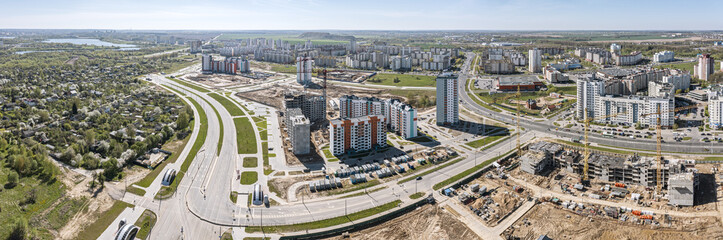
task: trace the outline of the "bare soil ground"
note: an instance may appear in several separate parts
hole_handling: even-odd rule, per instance
[[[481,239],[471,230],[464,224],[458,220],[451,214],[445,210],[435,205],[426,205],[413,211],[391,220],[374,227],[349,234],[349,238],[345,238],[340,236],[327,239],[383,239],[389,240],[396,239],[418,239],[422,240],[453,239],[461,239],[468,240]]]
[[[606,217],[587,217],[579,215],[567,210],[559,209],[548,203],[544,203],[535,206],[502,235],[505,237],[509,236],[519,239],[534,239],[544,234],[553,239],[627,239],[653,239],[657,240],[688,239],[719,239],[723,234],[723,227],[718,219],[713,217],[681,218],[675,219],[669,224],[661,224],[661,226],[641,225],[628,221],[624,222]]]
[[[65,195],[70,198],[80,198],[85,197],[88,199],[78,213],[70,219],[66,225],[58,231],[55,236],[59,239],[75,239],[76,235],[83,230],[82,229],[91,224],[97,219],[99,214],[107,210],[112,206],[114,201],[109,194],[110,188],[122,188],[124,185],[120,183],[117,184],[122,186],[112,186],[116,183],[106,183],[105,187],[101,189],[97,187],[91,190],[89,187],[91,179],[83,176],[72,171],[65,171],[61,181],[68,186],[68,190]],[[144,177],[150,170],[139,167],[135,167],[128,170],[124,171],[124,181],[135,182]]]
[[[241,75],[215,74],[190,73],[184,76],[186,79],[201,83],[211,87],[217,88],[222,87],[235,87],[240,86],[253,85],[275,80],[281,77],[280,75],[273,76],[268,78],[256,79],[245,77]]]
[[[486,202],[488,202],[490,198],[493,202],[487,204],[487,210],[482,212],[489,212],[489,216],[486,220],[483,218],[479,219],[487,225],[491,227],[497,225],[497,221],[514,210],[523,203],[524,197],[528,196],[526,192],[518,193],[513,190],[513,186],[503,179],[482,177],[474,180],[467,185],[479,184],[480,188],[485,187],[489,193],[481,198],[479,198],[467,205],[477,209],[483,210]],[[472,210],[466,209],[468,211]]]

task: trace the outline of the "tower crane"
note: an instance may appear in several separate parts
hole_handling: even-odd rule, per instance
[[[661,195],[663,186],[662,181],[662,167],[663,163],[662,158],[662,149],[661,145],[662,141],[662,131],[661,122],[662,114],[666,113],[677,112],[697,108],[705,104],[696,104],[682,107],[675,108],[672,110],[665,111],[661,111],[660,106],[657,106],[657,111],[653,113],[644,114],[640,117],[645,117],[653,115],[658,115],[656,122],[656,161],[657,165],[656,176],[656,194]]]
[[[583,175],[581,181],[584,185],[589,185],[589,176],[588,172],[589,168],[589,155],[590,155],[588,135],[589,131],[589,126],[590,122],[597,120],[615,117],[622,114],[626,114],[628,112],[620,112],[613,114],[599,117],[595,118],[588,118],[588,111],[586,107],[584,110],[584,146],[583,165],[584,163]]]

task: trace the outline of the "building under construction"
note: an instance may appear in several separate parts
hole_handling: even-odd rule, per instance
[[[654,187],[657,183],[657,165],[655,157],[643,157],[636,155],[626,155],[603,152],[593,150],[589,158],[588,163],[589,167],[588,174],[590,178],[602,181],[639,185],[649,187]],[[551,157],[552,166],[562,168],[570,172],[583,175],[584,163],[582,153],[582,148],[568,146],[550,142],[540,141],[529,145],[528,152],[536,152],[545,154],[525,154],[521,159],[521,169],[542,169],[547,162],[543,158]],[[695,160],[665,159],[661,170],[663,187],[667,187],[671,173],[673,175],[677,185],[686,185],[677,175],[695,171]],[[695,177],[691,177],[691,181],[695,182]]]
[[[324,122],[326,118],[326,106],[325,101],[323,96],[313,95],[309,93],[304,93],[296,91],[291,92],[284,93],[284,108],[287,112],[291,109],[296,108],[300,109],[304,116],[311,122],[315,124]]]

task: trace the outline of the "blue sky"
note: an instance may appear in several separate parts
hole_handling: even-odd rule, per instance
[[[133,0],[99,1],[79,0],[43,0],[9,1],[0,2],[0,28],[148,29],[245,30],[304,30],[327,29],[350,30],[723,30],[723,2],[703,0],[660,0],[656,1],[644,0],[566,0],[535,1],[531,0],[433,0],[399,1],[360,0],[354,1],[298,0],[294,1],[282,0]]]

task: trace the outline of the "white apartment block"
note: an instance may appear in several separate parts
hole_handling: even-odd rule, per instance
[[[389,124],[389,131],[395,132],[401,136],[405,139],[413,138],[417,136],[417,111],[412,107],[396,99],[386,100],[388,107],[389,111],[387,113],[386,118]]]
[[[674,60],[674,52],[670,51],[660,51],[662,52],[655,53],[653,59],[654,62],[659,62],[657,63],[665,62],[669,62]]]
[[[331,153],[336,156],[347,153],[362,152],[370,150],[376,147],[382,147],[386,146],[386,127],[384,123],[384,116],[378,115],[354,118],[336,119],[330,121],[329,130],[329,137],[331,148]]]
[[[581,120],[585,118],[585,111],[587,111],[587,117],[591,119],[594,115],[594,113],[596,98],[605,94],[605,85],[603,81],[599,80],[595,80],[592,75],[589,75],[577,80],[577,98],[578,100],[576,106],[576,118]]]
[[[444,73],[437,76],[436,81],[436,111],[437,125],[451,125],[459,123],[459,111],[458,82],[456,74],[448,73]]]
[[[536,48],[535,49],[531,49],[528,53],[529,59],[528,63],[529,63],[528,71],[534,73],[538,73],[542,71],[541,66],[541,51]]]
[[[596,106],[594,114],[595,122],[616,124],[621,125],[633,126],[638,123],[644,126],[657,126],[658,112],[662,112],[660,120],[662,127],[671,127],[674,123],[674,100],[671,98],[661,98],[634,96],[617,97],[609,96],[601,96],[596,99]],[[619,114],[613,117],[604,117],[617,114]]]
[[[723,125],[723,98],[720,91],[708,91],[708,101],[709,123],[710,127],[714,129],[720,129]]]
[[[691,78],[690,74],[677,70],[670,70],[670,75],[664,76],[663,75],[662,82],[672,84],[675,88],[675,90],[682,89],[680,90],[685,90],[690,88]]]

